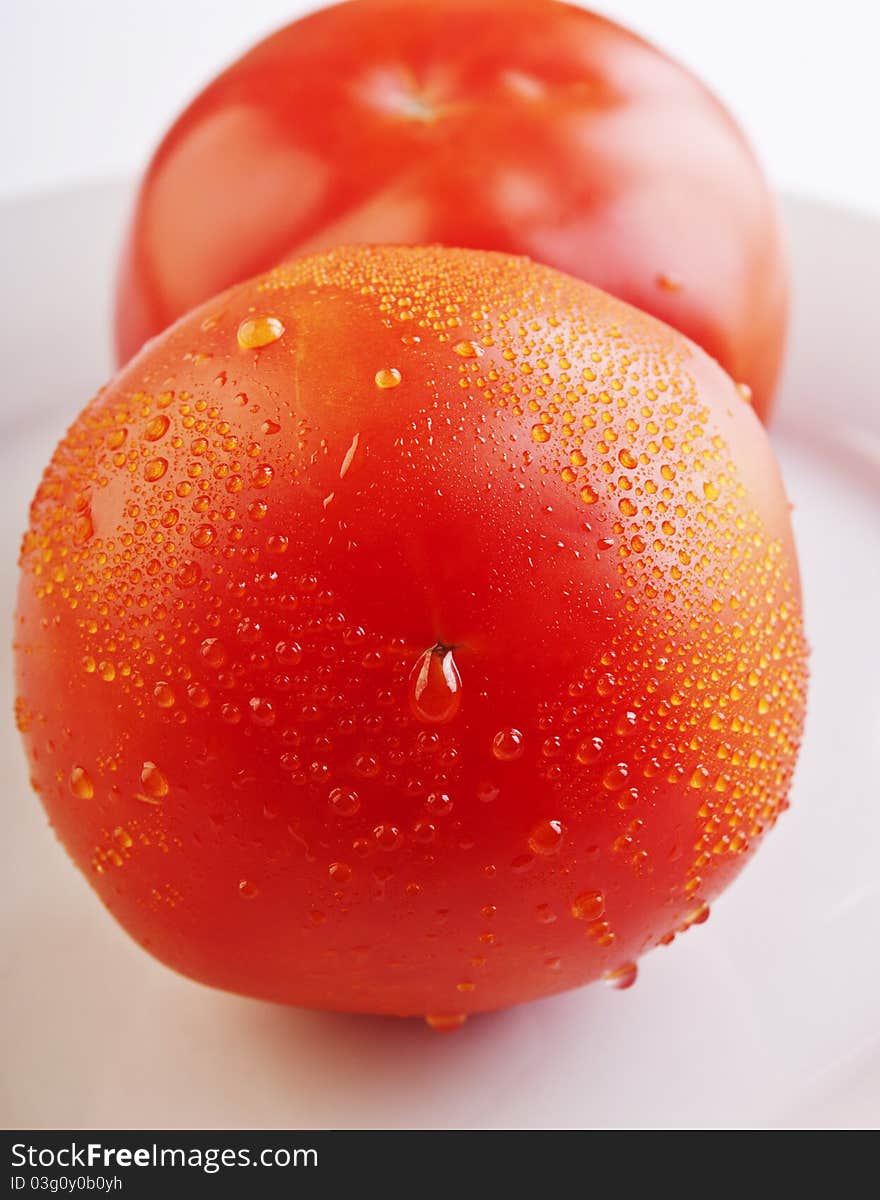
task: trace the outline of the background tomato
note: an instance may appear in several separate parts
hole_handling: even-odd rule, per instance
[[[311,15],[268,38],[217,78],[182,115],[160,145],[142,184],[120,273],[117,303],[117,342],[121,361],[188,309],[222,288],[294,255],[354,242],[436,243],[523,253],[592,282],[686,332],[753,392],[759,413],[768,410],[782,355],[787,309],[786,267],[774,204],[751,151],[729,115],[692,75],[625,30],[589,12],[545,0],[358,0]]]
[[[111,911],[145,947],[178,970],[223,988],[307,1006],[432,1016],[438,1025],[601,977],[631,983],[638,954],[707,916],[707,903],[732,877],[784,807],[803,717],[805,666],[797,572],[785,498],[765,433],[733,384],[708,357],[669,328],[583,284],[523,260],[476,252],[401,248],[337,252],[294,263],[212,300],[150,345],[86,409],[59,447],[38,491],[23,548],[17,643],[18,713],[36,785],[59,835]]]

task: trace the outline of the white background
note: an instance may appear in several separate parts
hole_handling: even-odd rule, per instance
[[[75,181],[136,174],[169,121],[217,70],[266,33],[318,4],[294,0],[34,0],[4,5],[0,63],[0,194],[18,194]],[[701,75],[729,105],[748,131],[775,183],[785,189],[880,214],[880,167],[877,154],[880,89],[877,49],[880,38],[880,7],[872,0],[737,0],[736,4],[700,0],[606,0],[593,6],[654,40]]]
[[[810,710],[791,811],[738,883],[714,906],[711,923],[644,960],[638,986],[625,993],[587,988],[472,1022],[452,1039],[436,1038],[417,1023],[317,1014],[251,1002],[196,987],[143,954],[96,902],[27,796],[26,765],[10,720],[0,721],[0,794],[8,800],[0,856],[5,901],[0,912],[0,1126],[12,1128],[716,1128],[876,1128],[880,1114],[880,967],[875,950],[880,919],[880,858],[878,645],[880,428],[875,379],[880,232],[878,222],[791,200],[784,206],[793,249],[795,305],[788,373],[773,429],[794,507],[813,653]],[[0,266],[12,282],[1,331],[4,389],[0,404],[0,613],[8,622],[16,586],[15,552],[41,466],[62,428],[109,370],[106,307],[131,177],[180,105],[245,44],[306,6],[290,0],[175,0],[9,0],[0,27],[0,195],[52,192],[1,205]],[[603,9],[650,35],[699,70],[738,113],[781,187],[879,214],[877,4],[837,0],[831,21],[813,4],[765,0],[617,0]],[[0,711],[12,712],[11,648],[0,638]],[[121,180],[66,192],[62,186],[111,176]]]

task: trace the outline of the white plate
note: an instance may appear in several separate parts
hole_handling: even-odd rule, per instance
[[[52,838],[27,784],[24,761],[11,720],[2,723],[0,765],[6,809],[2,842],[2,1055],[6,1067],[0,1121],[4,1126],[145,1128],[467,1128],[876,1126],[880,1121],[880,706],[880,423],[876,281],[880,278],[880,223],[794,199],[786,207],[793,245],[797,305],[787,382],[774,429],[794,507],[814,656],[810,714],[791,810],[704,927],[644,960],[638,986],[623,994],[597,986],[473,1021],[453,1037],[437,1037],[417,1023],[309,1013],[228,997],[183,980],[145,956],[112,922]],[[0,597],[6,613],[13,609],[17,542],[40,470],[67,422],[108,372],[107,325],[110,276],[129,188],[107,184],[0,205],[0,259],[9,269],[3,325],[3,392],[0,398]],[[7,636],[0,661],[4,712],[13,705]]]

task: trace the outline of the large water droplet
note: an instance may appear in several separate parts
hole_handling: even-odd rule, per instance
[[[163,771],[153,761],[145,761],[141,773],[141,782],[147,795],[154,799],[162,799],[168,794],[169,786],[167,779]]]
[[[422,654],[411,672],[409,683],[409,699],[412,712],[421,721],[432,724],[441,724],[452,720],[459,711],[461,700],[461,679],[453,655],[452,649],[438,642]]]
[[[493,756],[500,761],[512,761],[521,757],[525,750],[523,734],[517,728],[506,728],[499,731],[493,738],[492,749]]]
[[[605,913],[605,901],[603,893],[598,890],[582,892],[574,900],[571,907],[572,914],[576,919],[588,921],[595,921]]]
[[[382,390],[386,390],[396,388],[401,383],[402,377],[400,371],[395,368],[384,368],[376,372],[375,377],[375,383],[378,388]]]
[[[69,786],[73,795],[81,799],[92,799],[94,796],[94,785],[87,771],[82,766],[74,766],[71,770],[69,778]]]
[[[211,637],[203,640],[199,648],[199,652],[202,658],[211,666],[218,669],[224,666],[227,660],[227,655],[224,647],[218,639]]]
[[[204,524],[196,527],[192,532],[190,536],[191,543],[198,548],[207,548],[215,541],[216,532],[212,526]]]
[[[159,681],[155,686],[153,692],[154,697],[158,706],[162,708],[170,708],[174,707],[176,698],[173,688],[165,681]]]
[[[168,430],[171,421],[167,415],[160,413],[155,416],[146,426],[144,430],[144,439],[152,442],[160,440]]]
[[[532,829],[528,839],[529,847],[534,853],[547,856],[557,853],[561,847],[564,836],[564,829],[561,821],[554,819],[546,819],[537,823]]]
[[[448,1033],[453,1032],[461,1028],[464,1024],[467,1018],[466,1014],[459,1013],[457,1014],[432,1014],[426,1015],[425,1020],[428,1026],[436,1032],[443,1033]]]
[[[75,522],[73,532],[73,537],[76,544],[80,545],[88,541],[94,535],[94,530],[90,511],[87,510],[78,517]]]
[[[328,872],[330,877],[333,882],[339,885],[343,885],[351,881],[352,874],[352,870],[349,864],[341,862],[334,862],[329,865]]]
[[[157,457],[146,463],[144,470],[144,476],[147,481],[152,482],[157,481],[163,477],[167,471],[168,467],[168,461],[161,457]]]
[[[243,349],[252,349],[259,348],[277,341],[285,332],[283,323],[275,317],[261,315],[244,319],[239,325],[237,333],[238,346]]]
[[[360,800],[357,792],[346,788],[336,787],[329,793],[328,802],[332,810],[341,816],[353,816],[360,810]]]
[[[379,824],[373,828],[373,835],[377,846],[381,849],[387,851],[392,851],[399,848],[402,842],[402,835],[400,830],[396,825],[390,824]]]
[[[636,982],[638,971],[637,965],[633,962],[628,962],[614,970],[606,972],[602,978],[607,985],[618,990],[624,990],[630,988]]]

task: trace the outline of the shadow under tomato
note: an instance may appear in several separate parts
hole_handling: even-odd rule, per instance
[[[506,1102],[499,1107],[499,1120],[493,1120],[491,1096],[505,1097],[511,1087],[527,1093],[537,1080],[565,1069],[565,1045],[577,1030],[580,1036],[592,1025],[602,997],[591,988],[495,1013],[477,1014],[452,1033],[440,1034],[428,1028],[422,1020],[319,1012],[241,1002],[233,1018],[253,1071],[261,1075],[268,1091],[284,1093],[286,1115],[276,1112],[283,1124],[319,1127],[418,1128],[488,1128],[505,1123]]]

